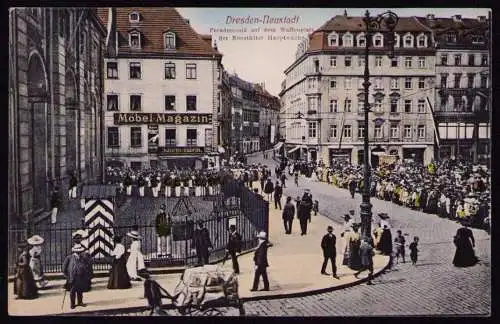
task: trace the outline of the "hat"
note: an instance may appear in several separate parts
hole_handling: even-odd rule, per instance
[[[388,219],[389,217],[387,213],[378,213],[378,216],[382,219]]]
[[[267,239],[267,236],[266,232],[262,231],[257,234],[257,238],[264,239],[264,240]]]
[[[27,242],[28,244],[33,246],[40,245],[44,243],[44,239],[40,236],[39,235],[35,235],[31,237],[27,240]]]
[[[72,233],[72,238],[75,238],[79,236],[82,238],[84,238],[88,237],[88,234],[86,230],[80,229],[81,230],[77,230],[77,231]]]
[[[328,232],[333,231],[333,227],[332,226],[328,226],[327,229],[327,231],[330,231]]]
[[[72,248],[71,252],[75,252],[77,253],[85,251],[85,247],[83,245],[79,244],[75,244]]]
[[[134,239],[140,239],[141,237],[139,233],[137,232],[139,231],[132,231],[128,233],[127,232],[127,236],[128,236]]]

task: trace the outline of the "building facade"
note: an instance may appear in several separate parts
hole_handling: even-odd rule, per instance
[[[491,51],[490,30],[490,20],[483,15],[475,19],[463,18],[459,14],[449,18],[437,18],[433,15],[428,15],[424,18],[419,18],[420,22],[433,29],[433,37],[436,42],[436,69],[435,106],[434,113],[439,133],[439,144],[437,148],[437,154],[440,159],[454,157],[465,160],[484,163],[490,159],[491,95],[490,55]]]
[[[217,106],[217,121],[219,122],[218,131],[219,136],[217,145],[223,148],[223,150],[219,150],[228,161],[233,152],[231,143],[232,119],[232,95],[229,75],[222,65],[220,70],[221,76],[219,84],[219,92]]]
[[[259,122],[259,126],[260,148],[266,150],[271,148],[278,142],[278,120],[280,105],[279,98],[272,95],[265,89],[265,84],[255,84],[256,93],[256,97],[260,107]]]
[[[287,154],[292,158],[317,161],[322,160],[327,166],[335,159],[344,159],[356,164],[363,164],[363,142],[365,134],[364,119],[364,56],[366,41],[362,17],[351,17],[339,14],[330,20],[299,44],[295,62],[285,71],[286,77],[281,95],[284,106],[279,117],[285,121]],[[434,158],[435,129],[431,109],[434,104],[435,52],[431,29],[413,17],[401,17],[394,31],[395,37],[394,59],[390,59],[388,41],[383,32],[374,34],[370,46],[369,64],[370,78],[369,101],[372,111],[369,118],[370,162],[372,166],[377,165],[380,155],[391,155],[428,163]]]
[[[74,173],[81,183],[99,183],[102,179],[103,166],[102,145],[102,103],[103,83],[102,76],[105,30],[93,9],[65,8],[12,8],[9,15],[9,142],[9,221],[14,222],[29,223],[35,215],[49,208],[50,193],[57,185],[63,193],[68,186],[68,173]]]
[[[105,158],[108,165],[126,166],[136,169],[155,167],[193,167],[201,165],[201,160],[206,159],[208,154],[216,152],[219,136],[217,132],[219,125],[217,118],[222,69],[221,62],[222,56],[213,44],[210,36],[198,34],[182,16],[173,8],[140,8],[98,8],[100,20],[109,27],[107,48],[105,78],[105,123],[106,131]]]

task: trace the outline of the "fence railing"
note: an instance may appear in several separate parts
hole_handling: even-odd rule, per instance
[[[197,263],[196,253],[192,251],[192,236],[195,226],[195,221],[201,220],[204,227],[208,229],[213,248],[210,254],[210,262],[220,260],[225,255],[225,248],[229,238],[229,224],[235,224],[238,231],[242,237],[244,250],[253,248],[257,245],[256,232],[263,230],[268,232],[268,203],[257,196],[247,188],[243,186],[236,180],[231,179],[226,181],[220,186],[221,196],[212,195],[214,209],[205,211],[201,217],[177,216],[173,218],[170,257],[158,256],[158,239],[154,222],[154,215],[126,224],[119,222],[112,227],[114,235],[121,235],[127,248],[129,244],[125,236],[136,224],[141,237],[141,250],[145,258],[145,262],[148,267],[183,266],[191,266]],[[45,240],[41,257],[43,268],[46,273],[61,272],[64,258],[71,253],[72,241],[72,233],[82,228],[80,224],[62,225],[56,224],[50,225],[39,223],[41,224],[31,224],[33,233],[42,236]],[[14,273],[18,254],[16,244],[24,238],[25,232],[25,225],[10,226],[8,231],[9,239],[9,275]],[[94,271],[105,271],[111,268],[108,258],[94,258]],[[120,195],[116,200],[117,208],[119,207]]]

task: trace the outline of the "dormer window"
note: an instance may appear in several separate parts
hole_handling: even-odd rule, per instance
[[[408,33],[403,38],[403,44],[405,48],[409,48],[413,47],[414,38],[413,35],[412,35]]]
[[[328,45],[331,46],[338,46],[339,39],[338,38],[338,34],[335,32],[334,32],[329,35],[328,36]]]
[[[396,47],[400,47],[400,35],[396,33],[394,33],[394,42],[395,40],[394,46]]]
[[[353,36],[352,34],[348,32],[349,33],[345,33],[342,38],[343,46],[346,47],[353,47]]]
[[[164,35],[164,41],[165,49],[170,50],[175,50],[176,48],[176,37],[175,33],[171,32],[166,32]]]
[[[417,47],[422,48],[428,47],[427,46],[427,36],[424,34],[419,34],[417,38]]]
[[[133,12],[129,14],[129,21],[132,23],[136,23],[140,21],[140,17],[139,13],[135,12]]]
[[[365,47],[366,45],[366,37],[364,33],[360,33],[357,37],[357,46],[360,47]]]
[[[140,49],[141,47],[141,36],[139,32],[138,31],[134,31],[129,33],[129,42],[130,48],[136,49]]]
[[[373,46],[376,47],[383,47],[383,35],[379,33],[378,33],[373,36]]]
[[[446,38],[447,42],[451,43],[455,43],[456,41],[456,34],[452,32],[450,32],[446,34]]]
[[[477,35],[473,35],[472,38],[472,44],[484,44],[484,41],[482,36]]]

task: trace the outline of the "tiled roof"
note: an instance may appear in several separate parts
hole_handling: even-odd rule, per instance
[[[328,32],[337,31],[342,31],[361,32],[365,30],[365,25],[363,21],[363,17],[354,17],[341,15],[337,15],[328,21],[324,24],[318,29],[315,31],[324,31]],[[428,32],[429,30],[426,26],[422,26],[416,18],[417,17],[399,17],[398,23],[395,28],[394,32]],[[382,24],[382,31],[386,30],[384,24]]]
[[[440,18],[436,17],[433,21],[423,17],[416,17],[420,22],[428,26],[433,29],[438,30],[442,30],[455,29],[459,30],[468,29],[484,29],[488,28],[488,22],[481,22],[477,19],[463,18],[459,21],[457,21],[452,18]]]
[[[219,52],[212,48],[211,41],[196,32],[189,23],[188,24],[175,8],[167,7],[127,7],[125,8],[116,8],[116,29],[119,34],[119,53],[163,54],[169,52],[164,47],[164,43],[163,32],[172,31],[176,34],[176,49],[175,53],[194,55],[222,55]],[[128,42],[128,32],[134,28],[141,32],[142,50],[130,49]],[[107,26],[108,16],[108,8],[98,8],[98,16],[105,26]],[[129,22],[129,14],[136,11],[140,16],[140,21],[136,23]]]

